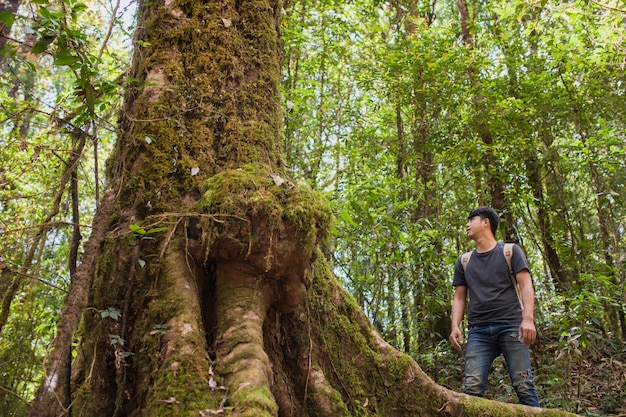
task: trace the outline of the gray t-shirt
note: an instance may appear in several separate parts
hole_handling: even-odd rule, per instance
[[[474,250],[464,272],[460,256],[456,263],[453,282],[453,286],[467,286],[469,295],[468,318],[469,327],[495,323],[504,323],[518,326],[522,320],[522,310],[519,303],[516,292],[509,275],[508,266],[503,252],[504,244],[499,241],[493,249],[487,252],[481,253]],[[515,274],[525,269],[529,270],[528,264],[522,250],[517,245],[513,245],[513,252],[511,260],[512,268]]]

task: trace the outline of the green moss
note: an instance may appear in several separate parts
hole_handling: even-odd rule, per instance
[[[268,166],[260,164],[250,164],[234,170],[229,170],[215,175],[205,182],[202,199],[199,204],[199,210],[214,217],[214,227],[218,229],[215,235],[208,233],[205,246],[210,248],[217,234],[229,235],[254,244],[259,236],[252,235],[250,223],[254,222],[256,231],[262,234],[263,224],[272,233],[280,230],[286,223],[291,226],[296,234],[294,243],[311,252],[320,237],[328,232],[331,218],[331,212],[327,201],[304,184],[294,184],[271,171]]]
[[[159,372],[149,396],[149,400],[146,405],[144,414],[157,417],[164,416],[197,416],[199,411],[208,409],[217,410],[222,402],[225,392],[221,390],[209,391],[207,372],[205,368],[205,363],[193,355],[178,355],[176,359],[168,362],[163,370]]]
[[[330,412],[332,416],[338,417],[342,416],[351,417],[359,416],[350,411],[344,402],[340,393],[336,390],[326,381],[324,389],[312,393],[309,400],[313,403],[318,403],[327,404],[328,410],[322,415],[318,413],[319,417],[325,417]]]
[[[246,165],[239,169],[225,171],[214,176],[204,183],[204,194],[200,206],[202,212],[214,214],[218,216],[246,218],[248,212],[253,214],[263,213],[265,217],[273,221],[274,228],[278,225],[283,213],[280,188],[272,182],[271,173],[268,167],[263,165]]]
[[[468,398],[461,400],[461,402],[465,408],[468,415],[473,416],[505,417],[506,416],[526,416],[527,414],[520,408],[519,412],[512,413],[511,407],[509,405],[492,401],[477,397],[468,397]]]
[[[235,407],[235,412],[242,417],[272,417],[278,415],[278,407],[270,390],[266,387],[244,387],[239,389],[231,394],[231,399]]]
[[[407,373],[408,369],[413,365],[413,360],[410,356],[406,355],[381,355],[382,361],[381,366],[388,370],[387,377],[389,381],[392,385],[400,384],[405,380]]]

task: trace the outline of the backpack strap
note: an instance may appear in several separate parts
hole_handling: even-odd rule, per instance
[[[513,243],[505,243],[503,252],[508,265],[509,273],[510,278],[517,295],[522,311],[524,310],[521,294],[521,290],[518,282],[515,276],[515,274],[512,268],[512,262],[511,262],[513,251]]]
[[[461,257],[461,261],[464,272],[466,269],[467,264],[469,261],[473,252],[474,251],[472,251],[464,253]]]

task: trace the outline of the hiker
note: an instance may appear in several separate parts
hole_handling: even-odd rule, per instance
[[[453,283],[455,288],[452,309],[452,328],[449,339],[453,347],[458,350],[462,350],[463,336],[460,326],[465,310],[467,297],[469,293],[468,322],[468,334],[466,348],[464,393],[483,397],[492,361],[503,353],[512,383],[521,404],[540,407],[531,368],[529,346],[535,342],[536,336],[533,313],[534,307],[534,291],[527,261],[519,245],[498,243],[495,238],[499,217],[493,209],[482,206],[470,212],[466,226],[467,237],[476,242],[476,250],[462,255],[456,262]]]

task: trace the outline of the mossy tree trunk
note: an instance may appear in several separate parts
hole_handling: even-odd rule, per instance
[[[88,246],[99,255],[91,267],[91,290],[79,330],[80,342],[72,367],[70,401],[51,405],[50,398],[66,398],[49,374],[30,415],[115,416],[335,416],[526,415],[532,411],[449,392],[433,383],[410,357],[395,351],[378,336],[352,298],[340,288],[317,246],[328,230],[331,213],[325,200],[302,184],[296,184],[287,178],[283,163],[279,85],[280,41],[280,3],[273,0],[204,2],[193,0],[171,0],[141,3],[131,84],[120,117],[120,135],[109,165],[109,183],[116,196],[114,213],[107,215],[108,232],[100,244]]]

